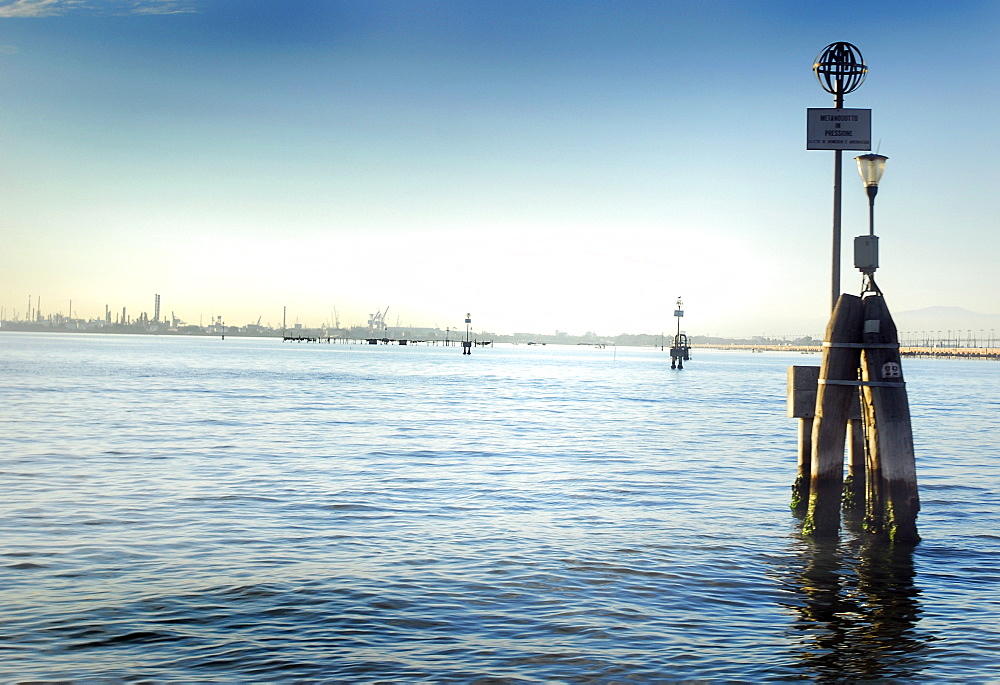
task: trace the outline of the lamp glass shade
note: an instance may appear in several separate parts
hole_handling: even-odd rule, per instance
[[[866,154],[855,158],[858,168],[859,173],[863,181],[865,187],[874,186],[878,186],[880,180],[884,172],[887,157],[879,154]]]

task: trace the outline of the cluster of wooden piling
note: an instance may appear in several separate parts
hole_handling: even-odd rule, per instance
[[[909,405],[901,366],[896,326],[880,293],[863,298],[845,294],[840,297],[826,331],[821,367],[789,367],[789,415],[799,419],[799,474],[793,487],[792,508],[804,514],[803,533],[817,537],[833,537],[839,535],[842,504],[847,517],[861,518],[865,532],[897,542],[917,542],[916,518],[919,506]],[[849,476],[844,478],[845,444],[849,444]]]

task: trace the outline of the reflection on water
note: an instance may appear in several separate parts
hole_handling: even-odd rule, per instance
[[[914,583],[913,547],[853,539],[837,541],[800,540],[786,579],[797,600],[792,607],[797,615],[793,628],[797,630],[795,656],[804,673],[816,679],[861,680],[916,677],[927,665],[928,644],[934,637],[916,629],[920,614],[919,589]]]

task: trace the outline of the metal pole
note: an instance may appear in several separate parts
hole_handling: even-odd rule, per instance
[[[873,192],[869,191],[869,235],[874,237],[874,201],[875,195]]]
[[[841,220],[842,150],[834,150],[835,154],[834,187],[833,198],[832,266],[831,287],[831,312],[835,309],[841,290],[840,282],[841,268]]]
[[[833,223],[832,252],[831,305],[831,314],[836,307],[841,291],[840,279],[841,271],[841,228],[842,164],[842,150],[836,149],[835,155]],[[835,109],[843,109],[844,95],[843,81],[838,77],[835,81]]]

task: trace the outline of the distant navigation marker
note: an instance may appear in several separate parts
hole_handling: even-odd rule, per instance
[[[466,338],[463,342],[463,355],[471,355],[471,351],[472,343],[470,336],[471,313],[467,313],[465,320],[466,328]]]
[[[680,327],[680,320],[684,316],[682,299],[678,297],[674,314],[677,319],[677,332],[674,337],[670,351],[671,361],[671,369],[683,369],[683,362],[690,359],[688,340],[686,334],[681,332]]]

